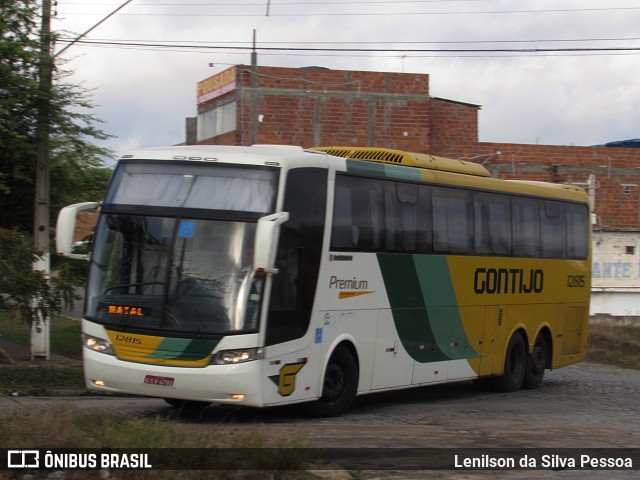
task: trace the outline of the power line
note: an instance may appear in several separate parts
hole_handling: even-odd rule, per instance
[[[110,18],[119,12],[123,8],[133,0],[126,0],[123,4],[119,5],[116,9],[103,18],[97,23],[81,34],[55,54],[52,56],[57,57],[77,42]]]
[[[578,47],[556,48],[490,48],[486,49],[474,48],[404,48],[400,49],[378,48],[360,48],[310,47],[277,47],[257,46],[256,50],[267,52],[331,52],[342,53],[349,52],[372,53],[502,53],[568,53],[611,52],[633,52],[640,51],[640,47]],[[147,47],[183,49],[233,50],[248,51],[252,50],[253,46],[229,45],[193,44],[175,43],[131,42],[113,41],[77,40],[78,44],[130,47]],[[66,40],[60,39],[61,43]]]
[[[373,58],[393,60],[403,58],[410,59],[433,58],[465,58],[470,59],[493,58],[518,58],[535,56],[536,58],[543,57],[582,57],[605,56],[619,56],[640,55],[640,50],[627,52],[601,52],[551,53],[496,53],[492,54],[450,53],[445,55],[434,53],[403,55],[389,53],[388,55],[359,53],[318,53],[274,52],[261,52],[261,56],[279,56],[313,58]],[[203,50],[195,48],[191,49],[180,49],[156,47],[100,45],[87,45],[85,47],[142,51],[205,54],[217,53],[209,49]],[[246,55],[246,52],[225,51],[224,55]],[[215,61],[216,65],[233,65],[236,63],[227,63]]]
[[[483,15],[506,14],[522,14],[596,12],[631,11],[640,10],[640,7],[603,7],[601,8],[581,8],[526,10],[476,11],[414,12],[331,12],[324,13],[320,12],[278,13],[270,13],[269,17],[328,16],[332,17],[349,16],[432,16],[455,15]],[[222,12],[208,13],[199,12],[193,13],[150,13],[119,13],[120,16],[160,16],[183,17],[261,17],[265,16],[263,12],[249,13],[220,13]],[[64,12],[63,15],[103,15],[103,13],[98,13]]]
[[[274,6],[288,6],[293,5],[297,6],[316,5],[356,5],[379,4],[392,4],[396,5],[400,3],[422,4],[437,3],[461,3],[484,2],[490,2],[496,0],[378,0],[348,1],[337,0],[332,2],[324,1],[296,2],[283,1],[285,2],[279,2]],[[231,3],[225,2],[179,3],[170,3],[172,2],[162,3],[157,2],[141,3],[139,1],[137,6],[252,6],[265,7],[265,1],[258,3],[254,2],[246,3],[233,2]],[[118,3],[91,3],[90,6],[113,6]],[[70,2],[64,1],[65,5],[82,5],[86,6],[87,2]]]
[[[261,42],[261,45],[336,45],[410,45],[453,44],[489,44],[512,43],[564,43],[605,42],[615,42],[639,41],[640,37],[609,37],[605,38],[597,37],[593,38],[539,39],[521,39],[517,40],[511,39],[477,40],[459,40],[419,41],[415,40],[405,41],[293,41],[267,41]],[[134,39],[112,39],[96,38],[91,41],[100,42],[142,42],[154,44],[194,43],[220,45],[232,45],[246,47],[253,45],[248,41],[231,41],[171,40],[164,39],[161,41]]]

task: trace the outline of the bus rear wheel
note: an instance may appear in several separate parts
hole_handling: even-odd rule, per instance
[[[533,389],[540,387],[548,361],[549,349],[547,339],[544,334],[540,333],[537,337],[531,353],[527,357],[527,363],[523,386],[524,388]]]
[[[324,377],[322,394],[319,399],[306,405],[306,410],[311,416],[320,417],[338,416],[347,411],[356,396],[358,383],[359,371],[356,361],[352,353],[345,347],[339,346],[332,355],[326,368]]]
[[[507,347],[503,375],[501,376],[492,378],[492,385],[495,390],[502,392],[513,392],[518,390],[523,384],[527,367],[527,351],[524,339],[520,332],[515,332],[511,338]]]

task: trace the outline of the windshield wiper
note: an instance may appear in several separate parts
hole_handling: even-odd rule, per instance
[[[104,289],[102,293],[103,295],[112,290],[115,290],[121,288],[139,287],[151,285],[164,285],[164,282],[155,281],[153,282],[131,283],[123,284],[118,285]]]

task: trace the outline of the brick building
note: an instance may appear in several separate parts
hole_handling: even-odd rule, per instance
[[[481,106],[430,96],[428,74],[328,70],[324,68],[287,68],[237,65],[198,84],[198,119],[187,119],[187,143],[241,145],[260,144],[285,144],[306,147],[326,145],[378,146],[473,160],[481,163],[498,178],[532,180],[583,185],[589,192],[594,202],[594,268],[592,313],[604,313],[622,316],[640,316],[640,148],[586,147],[490,143],[478,141],[478,113]]]

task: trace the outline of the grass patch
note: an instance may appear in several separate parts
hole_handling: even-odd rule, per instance
[[[102,411],[79,411],[65,405],[56,405],[45,408],[29,409],[16,405],[13,411],[18,414],[0,416],[0,447],[16,449],[25,448],[65,448],[81,451],[87,448],[101,449],[110,448],[141,449],[155,448],[168,449],[160,455],[181,455],[180,449],[211,449],[212,465],[219,470],[182,472],[157,470],[145,472],[110,471],[109,479],[132,478],[166,479],[185,478],[274,480],[279,479],[311,479],[316,477],[305,471],[307,463],[313,460],[308,450],[299,451],[305,447],[301,440],[281,440],[270,438],[258,427],[249,431],[238,432],[229,424],[191,424],[177,423],[164,418],[143,418]],[[86,471],[67,471],[64,478],[89,478]],[[238,450],[230,450],[226,456],[220,448],[249,449],[240,456]],[[265,468],[269,470],[249,470],[253,468]],[[101,478],[96,472],[93,478]]]
[[[36,364],[25,366],[15,365],[3,365],[0,371],[0,394],[9,395],[53,396],[84,393],[86,389],[81,366],[74,367]]]
[[[590,324],[589,338],[587,352],[587,360],[593,362],[609,364],[622,367],[640,369],[640,326],[632,325],[621,325],[611,322],[596,322]]]
[[[0,393],[5,395],[22,394],[36,396],[66,395],[71,394],[75,395],[86,391],[82,369],[80,362],[69,362],[76,365],[68,365],[51,362],[11,363],[0,353]],[[62,355],[70,359],[81,360],[81,344],[80,339],[81,325],[79,321],[60,316],[54,316],[51,322],[50,335],[50,345],[51,353]],[[27,345],[30,343],[30,327],[21,320],[2,311],[0,315],[0,335],[16,342]]]
[[[50,326],[50,346],[51,352],[71,358],[80,360],[82,356],[82,349],[80,337],[81,333],[81,321],[57,315],[53,315]],[[23,321],[5,312],[0,312],[0,334],[16,342],[28,345],[30,342],[30,327]]]

